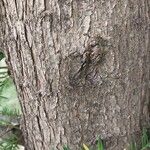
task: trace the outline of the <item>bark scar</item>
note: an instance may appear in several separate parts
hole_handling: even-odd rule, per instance
[[[82,56],[83,60],[81,66],[78,71],[74,74],[72,79],[74,80],[72,81],[76,81],[81,79],[82,78],[86,77],[88,75],[88,71],[89,69],[91,73],[91,70],[95,70],[94,68],[100,64],[105,60],[105,55],[106,55],[108,51],[104,50],[106,49],[104,48],[108,46],[108,41],[99,35],[98,35],[90,39],[89,40],[89,41]]]

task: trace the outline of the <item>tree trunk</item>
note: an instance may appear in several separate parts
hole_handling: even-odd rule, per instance
[[[149,114],[148,110],[149,98],[149,67],[150,57],[149,53],[150,47],[150,0],[144,0],[80,0],[0,0],[0,46],[4,51],[7,57],[7,63],[10,68],[18,93],[23,113],[23,119],[22,128],[25,140],[26,150],[35,150],[62,149],[63,145],[68,144],[72,150],[79,149],[82,143],[89,145],[93,145],[97,137],[103,139],[108,150],[121,150],[127,148],[131,139],[141,131],[141,127],[146,126],[149,121]]]

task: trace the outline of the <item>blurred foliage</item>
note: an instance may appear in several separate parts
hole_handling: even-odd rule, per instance
[[[0,149],[3,150],[18,150],[18,137],[15,135],[13,134],[11,135],[7,138],[3,139],[5,140],[0,141]]]
[[[18,143],[19,137],[15,134],[13,133],[14,129],[16,130],[20,130],[19,127],[19,122],[21,113],[20,106],[18,101],[16,89],[14,85],[13,81],[8,74],[8,70],[7,66],[5,62],[4,54],[1,51],[0,53],[0,130],[0,150],[17,150],[18,148]],[[3,132],[2,128],[6,130]]]
[[[0,62],[5,56],[3,52],[2,52],[0,52]]]
[[[12,110],[18,111],[18,113],[21,113],[20,108],[19,101],[18,101],[16,89],[14,85],[13,81],[9,76],[7,72],[8,72],[7,66],[5,62],[5,61],[4,57],[0,62],[0,113],[3,113],[3,116],[5,111],[6,113],[6,107],[8,111],[10,108],[12,112]],[[10,114],[10,111],[9,112]],[[8,116],[8,113],[7,114]]]

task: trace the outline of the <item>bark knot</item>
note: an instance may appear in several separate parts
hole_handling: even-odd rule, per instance
[[[108,45],[108,40],[105,39],[99,35],[96,36],[91,38],[90,38],[88,42],[84,52],[81,57],[82,57],[81,65],[78,70],[74,73],[72,80],[76,82],[78,82],[82,79],[87,78],[87,76],[91,76],[92,73],[93,74],[95,75],[98,66],[99,67],[105,59],[105,55],[106,55],[108,51],[105,49]],[[90,77],[90,78],[91,79],[93,77]]]

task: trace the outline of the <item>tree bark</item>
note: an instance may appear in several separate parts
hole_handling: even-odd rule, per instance
[[[42,0],[0,0],[0,46],[5,52],[7,59],[7,63],[9,67],[16,86],[23,113],[23,119],[22,128],[25,140],[26,150],[35,150],[62,149],[64,144],[69,145],[71,149],[78,149],[84,141],[87,145],[93,145],[97,137],[103,139],[108,150],[117,150],[126,149],[131,139],[141,131],[141,128],[149,123],[149,113],[148,109],[149,101],[149,83],[150,74],[149,70],[150,56],[149,52],[150,48],[150,0],[106,0],[108,1],[100,0]]]

